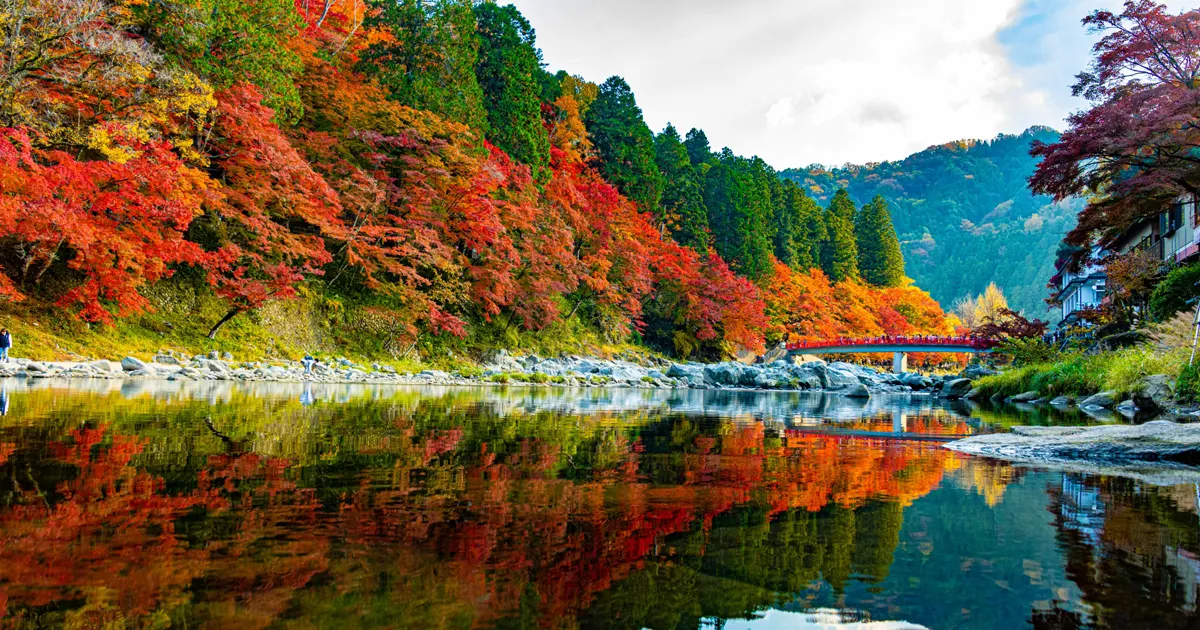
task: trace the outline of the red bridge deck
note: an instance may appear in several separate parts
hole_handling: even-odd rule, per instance
[[[988,352],[997,345],[993,340],[975,336],[936,336],[916,335],[914,336],[885,336],[858,338],[838,338],[831,340],[794,342],[786,344],[786,350],[793,352],[817,351],[826,353],[835,352],[857,353],[862,352]]]

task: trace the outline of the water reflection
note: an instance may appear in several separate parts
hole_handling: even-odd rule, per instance
[[[1120,478],[1031,470],[942,450],[934,438],[967,434],[1018,421],[994,411],[940,405],[928,398],[876,399],[865,405],[829,397],[660,394],[630,391],[459,390],[292,387],[269,391],[232,388],[74,391],[34,384],[12,393],[12,411],[0,425],[0,626],[197,625],[209,626],[690,628],[720,626],[892,628],[1129,628],[1148,618],[1167,629],[1196,623],[1197,487],[1155,487]]]

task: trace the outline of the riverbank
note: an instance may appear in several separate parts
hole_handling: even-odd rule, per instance
[[[170,381],[242,381],[440,385],[525,385],[532,386],[772,390],[833,392],[851,398],[866,398],[881,392],[924,392],[952,399],[963,398],[971,388],[970,379],[952,375],[934,377],[913,373],[898,375],[848,363],[815,360],[795,363],[782,360],[752,365],[735,362],[709,363],[674,362],[653,356],[632,360],[565,355],[551,358],[494,351],[481,364],[452,371],[428,369],[407,372],[381,363],[366,364],[343,358],[315,364],[309,372],[297,361],[277,358],[239,361],[232,354],[215,352],[189,356],[168,349],[148,359],[127,356],[119,360],[68,361],[34,361],[20,357],[0,365],[0,378],[160,379]]]
[[[1190,373],[1187,350],[1178,344],[1145,344],[1114,350],[1064,353],[1054,360],[1015,367],[979,379],[969,397],[976,400],[1051,405],[1058,407],[1077,406],[1084,409],[1110,409],[1129,417],[1166,412],[1177,415],[1193,415],[1200,406],[1200,394]]]

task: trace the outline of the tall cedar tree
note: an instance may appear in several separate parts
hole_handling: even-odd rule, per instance
[[[540,51],[536,47],[534,29],[513,5],[502,6],[485,2],[474,6],[481,44],[476,72],[477,80],[482,89],[490,127],[487,136],[490,141],[518,161],[531,167],[538,182],[545,182],[549,175],[550,139],[543,123],[540,96],[545,72],[542,68]]]
[[[585,124],[601,162],[601,172],[619,191],[632,200],[645,212],[657,212],[661,202],[663,182],[655,160],[654,136],[644,121],[630,86],[620,76],[612,76],[600,86],[599,94],[586,113]]]
[[[826,233],[820,207],[793,180],[782,180],[777,189],[774,210],[774,249],[776,258],[793,269],[803,271],[818,265],[820,258],[820,247]]]
[[[774,173],[758,158],[750,160],[736,156],[726,147],[705,175],[704,203],[708,211],[708,219],[717,253],[744,276],[756,280],[769,274],[773,264],[772,236],[770,231],[773,218],[770,189]]]
[[[699,165],[710,161],[713,156],[709,142],[705,133],[701,130],[693,127],[686,135],[684,146],[693,165]]]
[[[664,217],[674,239],[679,243],[692,248],[701,253],[706,253],[709,246],[707,212],[703,203],[703,193],[696,170],[676,128],[669,124],[655,139],[656,162],[663,177],[662,217]]]
[[[371,26],[380,33],[363,53],[360,68],[380,81],[398,102],[419,109],[431,111],[446,119],[465,124],[477,131],[487,132],[489,123],[482,90],[476,76],[480,45],[475,16],[470,0],[397,0],[382,4],[379,12],[368,18]]]
[[[824,214],[827,237],[822,247],[821,267],[834,282],[849,279],[856,279],[860,276],[857,263],[858,256],[857,245],[854,232],[856,210],[853,202],[845,189],[841,189],[834,196]]]
[[[887,204],[882,196],[877,195],[856,214],[855,234],[858,251],[858,267],[863,279],[872,285],[893,287],[902,285],[904,278],[904,262],[899,243]]]

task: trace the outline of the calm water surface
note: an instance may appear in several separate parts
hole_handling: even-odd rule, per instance
[[[1200,626],[1197,610],[1200,531],[1195,484],[1161,486],[1122,477],[1026,468],[957,454],[939,447],[945,438],[1029,423],[1095,423],[1113,419],[955,406],[918,397],[878,398],[866,403],[818,395],[621,390],[417,389],[199,384],[9,381],[0,386],[0,627],[423,628],[1083,628],[1188,628]]]

